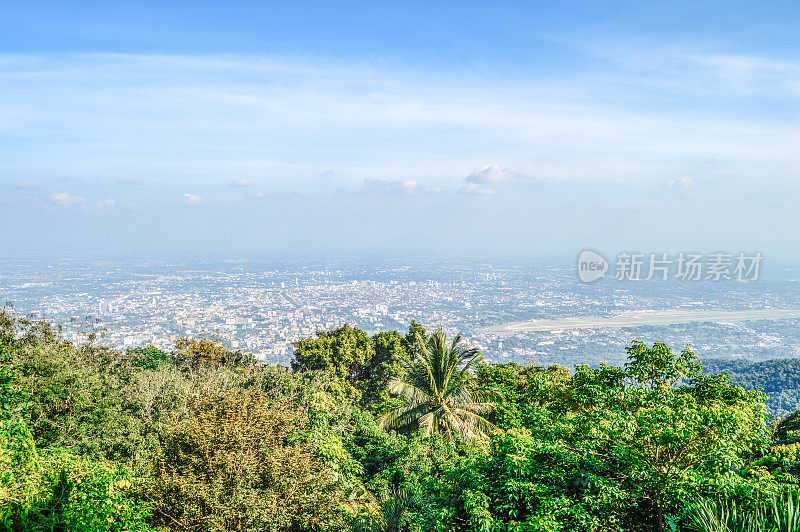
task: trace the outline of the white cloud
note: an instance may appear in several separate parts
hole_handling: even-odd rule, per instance
[[[685,176],[675,179],[670,179],[666,181],[665,186],[667,189],[671,189],[675,190],[680,189],[686,189],[694,187],[696,185],[696,181],[693,177],[689,176]]]
[[[411,195],[418,194],[428,191],[425,187],[421,186],[418,182],[411,180],[386,180],[371,178],[365,178],[363,182],[362,190],[370,193],[389,194],[398,194]]]
[[[410,180],[400,182],[400,189],[402,193],[407,194],[416,194],[420,192],[420,187],[418,183]]]
[[[465,183],[460,190],[461,193],[469,194],[482,195],[492,195],[496,193],[495,189],[484,184],[474,183]]]
[[[256,200],[274,200],[282,202],[304,200],[308,200],[310,196],[292,191],[272,191],[268,192],[258,191],[245,196],[245,199]]]
[[[107,199],[100,200],[96,202],[96,206],[101,210],[109,210],[113,209],[116,203],[114,199],[109,198]]]
[[[480,195],[492,195],[498,192],[502,187],[524,185],[531,183],[533,179],[531,176],[513,171],[505,167],[495,164],[484,164],[475,169],[464,179],[464,183],[460,189],[460,193]]]
[[[202,197],[196,194],[190,193],[186,193],[182,197],[163,200],[167,203],[181,204],[188,205],[196,205],[200,204],[204,201]]]
[[[251,187],[256,185],[253,181],[245,179],[240,179],[233,181],[229,182],[230,187],[231,186],[238,187]]]
[[[24,190],[31,190],[40,189],[41,185],[39,183],[28,181],[24,181],[19,183],[13,188]]]
[[[70,194],[65,192],[56,193],[51,196],[52,201],[57,205],[62,206],[73,206],[82,205],[86,203],[86,199],[82,197]]]
[[[742,94],[765,94],[774,96],[788,91],[796,95],[800,93],[800,63],[773,59],[754,55],[736,54],[716,54],[698,55],[688,55],[687,60],[692,61],[709,76],[713,76],[726,81],[723,87],[717,87],[717,90],[729,91],[734,90]]]
[[[477,168],[464,179],[468,183],[486,185],[496,185],[508,183],[528,183],[532,180],[531,176],[511,171],[510,169],[494,164],[484,164]]]

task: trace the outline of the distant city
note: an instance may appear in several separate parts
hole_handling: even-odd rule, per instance
[[[779,319],[758,319],[767,314],[753,313],[754,319],[725,321],[734,314],[710,311],[745,311],[800,308],[800,264],[767,263],[759,280],[751,282],[616,281],[612,278],[588,285],[577,278],[574,257],[502,258],[414,258],[370,257],[351,259],[305,256],[279,256],[238,259],[153,259],[3,258],[0,262],[0,303],[12,307],[15,313],[61,325],[65,340],[84,343],[93,332],[101,343],[120,349],[151,344],[169,350],[180,336],[218,337],[231,347],[251,353],[266,363],[289,364],[293,341],[347,323],[373,332],[397,329],[404,332],[413,319],[432,329],[441,326],[450,333],[460,332],[491,361],[504,361],[595,365],[602,361],[618,364],[625,360],[624,346],[636,338],[649,342],[661,340],[678,350],[689,343],[701,358],[738,357],[754,360],[800,357],[800,320],[795,312]],[[706,310],[711,321],[672,323],[609,327],[599,326],[558,326],[558,319],[627,317],[621,323],[628,324],[643,312],[685,311],[701,317]],[[505,323],[547,319],[546,326],[502,331]]]

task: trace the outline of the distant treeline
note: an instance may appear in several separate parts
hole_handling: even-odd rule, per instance
[[[780,359],[756,362],[739,359],[712,359],[703,359],[704,370],[709,374],[726,373],[730,375],[731,383],[739,385],[748,390],[762,390],[768,395],[767,406],[771,414],[779,418],[783,418],[800,408],[800,359]]]

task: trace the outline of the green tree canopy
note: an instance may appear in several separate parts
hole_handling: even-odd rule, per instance
[[[469,462],[458,463],[443,479],[435,482],[445,511],[442,527],[452,526],[457,530],[584,530],[653,531],[667,530],[670,521],[678,518],[685,505],[704,495],[721,494],[728,498],[742,498],[749,504],[769,494],[770,483],[751,473],[746,458],[767,444],[768,432],[763,407],[764,396],[730,384],[724,376],[706,376],[689,348],[676,357],[663,343],[650,347],[635,341],[628,350],[629,362],[624,368],[579,366],[571,378],[558,371],[528,370],[520,366],[482,370],[483,382],[499,382],[511,392],[507,403],[517,403],[517,417],[500,418],[506,431],[494,434],[490,455],[474,455]]]
[[[361,404],[372,408],[381,409],[390,398],[386,388],[390,376],[403,373],[402,361],[409,358],[405,338],[396,331],[378,333],[371,337],[362,329],[346,324],[339,328],[328,331],[320,331],[314,336],[293,343],[295,353],[291,364],[294,371],[324,371],[351,387],[356,393],[344,393],[348,396],[355,395],[360,397]]]

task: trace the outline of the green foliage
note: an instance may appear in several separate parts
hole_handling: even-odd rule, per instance
[[[548,404],[554,400],[557,395],[563,392],[564,386],[570,377],[569,369],[555,364],[545,367],[534,365],[523,366],[515,363],[501,364],[490,364],[480,363],[476,373],[479,385],[482,390],[498,394],[503,400],[498,406],[495,416],[498,426],[504,428],[518,428],[535,423],[539,411],[535,407]]]
[[[353,517],[348,521],[352,532],[400,532],[404,524],[404,517],[408,509],[412,502],[412,497],[410,493],[404,490],[393,493],[390,498],[383,502],[377,512],[370,513]]]
[[[203,338],[199,339],[186,337],[177,339],[175,346],[175,351],[173,355],[177,361],[188,365],[193,368],[201,368],[205,367],[216,368],[221,366],[234,367],[246,366],[254,363],[254,358],[239,351],[231,351],[219,342],[212,339]],[[153,355],[157,358],[157,354],[151,352],[147,355]]]
[[[413,322],[406,335],[387,331],[371,336],[349,325],[297,342],[293,370],[257,364],[251,357],[208,339],[181,339],[170,354],[151,346],[119,352],[90,343],[78,346],[63,341],[57,328],[0,314],[0,530],[259,530],[286,531],[343,529],[402,532],[485,531],[687,531],[706,508],[706,518],[735,507],[740,516],[760,515],[762,530],[789,530],[786,516],[796,514],[797,500],[775,498],[788,487],[800,485],[800,417],[792,414],[771,432],[764,415],[764,394],[734,385],[725,376],[705,374],[690,349],[674,354],[665,344],[632,343],[625,367],[577,367],[573,373],[561,366],[482,364],[479,353]],[[380,422],[402,429],[385,431]]]
[[[763,506],[749,507],[735,504],[737,502],[703,500],[688,506],[681,522],[681,530],[689,532],[800,532],[800,495],[796,492],[788,492],[772,499]]]
[[[800,411],[795,411],[784,419],[777,425],[773,438],[776,444],[781,445],[785,445],[800,442]]]
[[[2,310],[0,314],[0,528],[7,530],[68,530],[97,531],[148,530],[149,509],[133,492],[132,473],[123,466],[111,463],[101,456],[78,456],[65,446],[52,446],[33,430],[42,419],[42,412],[51,407],[54,399],[68,388],[67,398],[84,383],[71,378],[63,379],[61,372],[67,370],[66,365],[58,365],[54,372],[51,355],[68,353],[74,356],[87,355],[86,351],[76,350],[58,338],[49,326],[14,319]],[[32,374],[46,374],[49,378],[31,379]],[[50,417],[47,422],[57,424],[57,417]],[[47,434],[60,432],[62,425]]]
[[[767,431],[763,411],[763,394],[730,385],[725,379],[704,375],[690,350],[686,349],[677,358],[662,344],[657,343],[651,348],[635,341],[628,350],[630,361],[623,370],[603,366],[596,370],[580,366],[563,395],[553,406],[569,424],[562,429],[563,439],[571,445],[578,446],[596,470],[595,486],[600,489],[609,518],[630,529],[665,528],[667,515],[677,513],[685,502],[707,490],[733,489],[737,479],[731,472],[744,466],[743,455],[755,447],[766,445]],[[676,387],[679,378],[684,384]]]
[[[34,478],[38,471],[38,458],[35,446],[35,442],[23,419],[15,417],[0,420],[0,520],[5,519],[18,507],[27,505],[31,499],[34,486]]]
[[[244,390],[213,384],[197,389],[189,400],[187,415],[167,424],[162,439],[162,450],[156,464],[153,481],[148,491],[161,524],[191,530],[222,531],[226,530],[267,531],[325,527],[332,523],[340,496],[338,484],[332,471],[324,467],[312,444],[295,440],[308,421],[305,412],[274,401],[260,391]]]
[[[19,384],[27,392],[30,428],[36,440],[42,444],[68,448],[78,453],[98,453],[109,459],[133,457],[147,428],[142,424],[135,398],[134,370],[120,353],[88,346],[77,349],[67,343],[42,341],[32,344],[21,344],[14,354]]]
[[[205,340],[183,342],[176,353],[168,355],[149,347],[124,354],[91,345],[76,347],[62,340],[50,328],[8,318],[2,324],[2,412],[20,412],[19,417],[3,416],[0,437],[2,520],[12,530],[145,530],[151,525],[182,529],[171,518],[203,523],[199,529],[208,530],[205,517],[219,530],[237,530],[250,521],[235,518],[244,514],[279,531],[307,526],[332,527],[344,500],[336,467],[337,459],[358,465],[352,458],[332,453],[329,460],[324,459],[324,440],[341,449],[342,444],[329,426],[311,430],[311,412],[304,404],[337,412],[337,404],[317,382],[278,369],[242,364],[248,360]],[[207,464],[204,457],[214,455],[216,460]],[[180,469],[190,463],[196,469]]]
[[[398,332],[380,332],[370,338],[363,330],[346,324],[337,329],[317,332],[316,336],[298,341],[293,344],[295,351],[291,365],[293,370],[298,372],[319,371],[327,371],[331,378],[339,382],[338,390],[345,398],[359,401],[361,405],[372,409],[381,410],[387,408],[391,403],[387,389],[387,384],[391,376],[402,373],[402,361],[408,359],[407,342]]]
[[[31,498],[32,480],[38,469],[37,456],[34,437],[28,426],[23,393],[18,384],[18,376],[12,364],[12,341],[4,338],[0,342],[0,520],[5,519],[18,507],[26,505]]]
[[[640,385],[644,385],[652,388],[673,386],[678,379],[684,379],[697,378],[698,374],[702,369],[701,364],[689,347],[685,348],[678,356],[674,355],[671,349],[661,342],[656,342],[651,348],[639,340],[635,340],[626,350],[629,362],[625,364],[626,376]]]
[[[675,357],[662,343],[649,347],[635,341],[628,350],[629,362],[624,368],[579,366],[571,377],[556,367],[549,371],[507,365],[499,368],[482,368],[478,375],[485,386],[496,382],[508,396],[503,410],[514,413],[501,420],[506,432],[494,434],[489,455],[477,454],[451,468],[434,487],[442,506],[449,509],[442,527],[463,530],[667,530],[686,504],[700,496],[722,493],[752,506],[770,494],[776,481],[770,476],[758,477],[759,469],[746,473],[748,454],[767,445],[768,433],[763,412],[763,395],[730,385],[725,378],[704,375],[689,349]]]
[[[800,408],[800,359],[788,359],[770,360],[759,362],[737,359],[710,359],[702,361],[706,372],[711,374],[720,373],[727,373],[730,377],[731,382],[750,390],[762,390],[767,394],[768,398],[766,402],[769,413],[778,418],[785,417]]]
[[[376,333],[373,337],[374,355],[367,368],[368,372],[361,387],[363,395],[362,404],[366,406],[375,405],[379,410],[389,408],[393,404],[387,386],[391,378],[403,375],[404,371],[403,361],[410,359],[406,339],[396,331]]]
[[[6,529],[21,531],[55,530],[96,531],[146,531],[152,529],[147,521],[150,516],[150,507],[139,500],[135,492],[135,486],[140,480],[132,477],[129,471],[101,460],[92,460],[62,452],[58,452],[41,460],[41,472],[38,478],[38,491],[32,501],[17,508],[16,512],[6,518],[4,525]]]
[[[142,368],[155,370],[164,365],[171,363],[172,360],[169,354],[151,345],[146,347],[128,348],[126,355],[132,365]]]
[[[404,345],[409,354],[410,361],[414,361],[419,353],[420,346],[428,342],[429,338],[429,335],[425,328],[416,320],[412,320],[409,326],[407,333],[404,337]]]
[[[404,403],[401,407],[384,415],[381,421],[381,426],[402,429],[421,428],[426,435],[441,434],[452,440],[456,439],[471,440],[475,438],[486,438],[496,427],[481,415],[494,412],[496,395],[492,392],[477,390],[472,372],[479,363],[482,357],[478,350],[461,345],[461,338],[458,334],[448,346],[446,334],[440,329],[425,341],[418,336],[418,354],[414,363],[407,364],[407,376],[405,380],[394,378],[389,384],[389,391],[400,396]]]
[[[318,331],[315,337],[299,340],[293,344],[295,351],[292,367],[294,371],[327,370],[332,370],[334,376],[353,382],[361,380],[365,372],[365,368],[374,355],[374,347],[368,335],[361,329],[352,327],[346,324],[339,328],[329,331]]]
[[[753,467],[766,469],[773,476],[788,484],[800,484],[800,442],[788,444],[778,444],[771,447],[765,454],[753,462]]]
[[[457,529],[483,530],[590,530],[596,527],[598,519],[591,515],[591,506],[582,501],[580,496],[581,488],[586,486],[588,472],[581,471],[582,460],[561,443],[553,443],[534,437],[529,429],[517,429],[502,433],[493,436],[490,455],[477,454],[454,465],[435,486],[441,504],[449,506],[451,513],[442,525],[446,528],[460,522],[469,522],[471,527]]]

